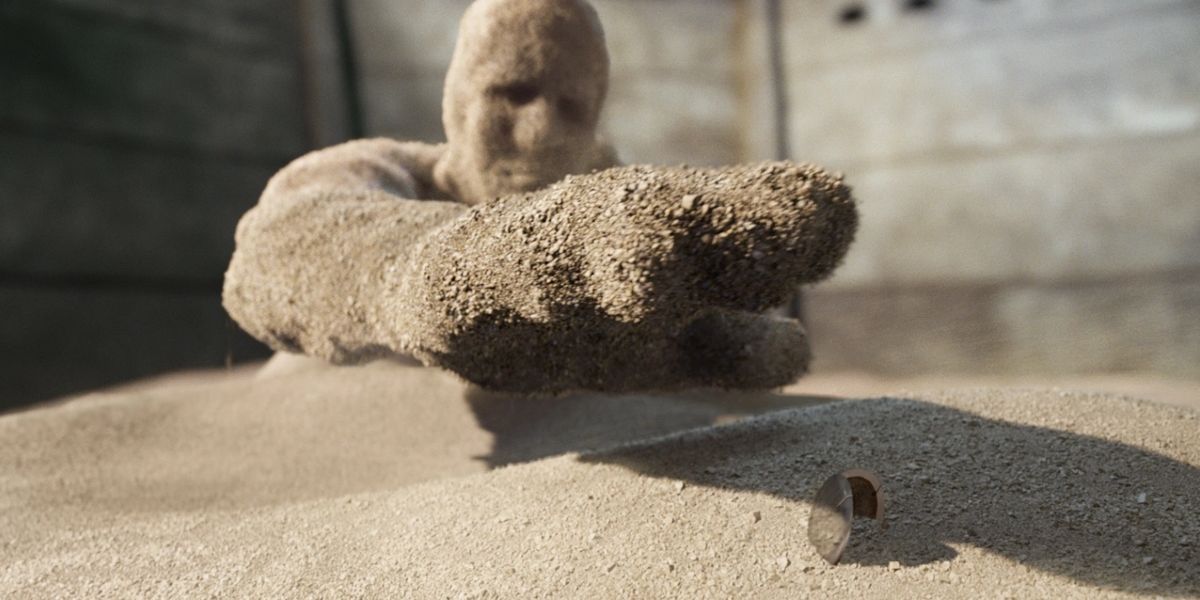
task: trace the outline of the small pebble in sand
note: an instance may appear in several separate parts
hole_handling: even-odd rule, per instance
[[[685,489],[686,485],[685,482],[681,481],[676,481],[674,485],[675,489],[677,492],[681,492]]]
[[[757,522],[761,521],[761,511],[754,511],[750,513],[750,518],[753,523],[757,523]]]
[[[776,561],[776,566],[781,570],[785,570],[790,564],[790,559],[785,555],[779,557]]]
[[[692,194],[687,194],[682,197],[681,201],[681,205],[683,209],[687,210],[691,210],[695,205],[698,195]]]
[[[1136,500],[1137,504],[1145,504],[1147,501],[1147,494],[1144,492],[1142,492],[1137,495]]]
[[[897,561],[890,561],[887,567],[889,571],[898,571],[900,568],[900,563]]]

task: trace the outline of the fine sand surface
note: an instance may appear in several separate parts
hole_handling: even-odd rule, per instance
[[[774,395],[695,392],[685,395],[531,399],[480,393],[442,371],[392,363],[340,368],[295,359],[275,361],[265,370],[168,378],[0,417],[0,597],[412,597],[416,598],[841,597],[1200,597],[1200,386],[1134,377],[1094,379],[1051,388],[993,386],[898,394],[875,391],[889,382],[857,376],[813,377]],[[859,522],[841,566],[827,566],[810,547],[805,534],[811,495],[826,477],[850,466],[871,469],[883,479],[889,528]],[[1133,399],[1096,390],[1136,393],[1175,404]],[[892,383],[897,388],[924,389],[930,381]]]

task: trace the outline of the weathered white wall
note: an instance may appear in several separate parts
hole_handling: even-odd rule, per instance
[[[787,125],[794,153],[849,172],[866,204],[859,243],[833,286],[931,282],[1094,277],[1200,266],[1200,68],[1200,3],[1184,0],[1132,2],[1096,0],[947,1],[920,13],[896,12],[900,2],[869,2],[868,17],[856,26],[843,26],[833,17],[843,2],[796,0],[787,2],[787,80],[791,110]]]

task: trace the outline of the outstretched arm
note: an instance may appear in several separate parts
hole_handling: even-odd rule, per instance
[[[381,297],[403,276],[416,242],[442,224],[465,212],[468,207],[454,202],[422,199],[438,197],[428,182],[442,147],[383,139],[353,141],[311,153],[292,162],[270,180],[257,205],[242,218],[236,231],[236,248],[225,278],[223,301],[228,313],[250,334],[277,350],[305,353],[338,363],[353,363],[403,352],[390,341],[395,338],[394,315],[386,314]]]
[[[273,179],[260,202],[239,224],[237,249],[226,278],[225,307],[246,330],[278,349],[301,352],[343,364],[402,353],[450,370],[484,387],[520,391],[673,389],[701,385],[758,389],[786,384],[804,372],[809,359],[804,331],[796,323],[755,314],[782,301],[798,284],[825,278],[844,256],[858,222],[853,200],[840,178],[807,164],[773,163],[713,169],[626,167],[571,177],[538,192],[508,195],[473,207],[450,202],[407,200],[401,194],[421,195],[423,155],[392,142],[373,141],[342,146],[302,158]]]

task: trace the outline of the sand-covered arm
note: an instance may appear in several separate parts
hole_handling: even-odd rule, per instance
[[[395,326],[384,295],[410,263],[409,258],[417,240],[469,208],[459,203],[426,199],[439,195],[428,183],[442,147],[383,139],[353,141],[305,155],[288,165],[270,180],[257,205],[242,218],[236,231],[236,248],[224,280],[223,303],[228,312],[247,332],[277,350],[308,354],[338,363],[352,363],[395,354]]]
[[[840,178],[810,165],[774,163],[713,169],[623,167],[568,178],[543,190],[501,197],[473,207],[447,202],[405,200],[398,195],[409,182],[390,170],[393,161],[346,160],[336,186],[327,185],[300,160],[270,183],[262,201],[239,224],[237,250],[226,278],[225,303],[231,315],[248,331],[274,347],[345,363],[398,354],[415,356],[427,365],[444,367],[483,387],[526,392],[556,392],[574,389],[624,391],[705,386],[764,388],[785,385],[805,372],[809,358],[805,334],[797,322],[756,314],[781,302],[799,284],[823,279],[839,264],[851,241],[858,221],[852,197]],[[342,157],[331,155],[316,166],[336,165]]]

